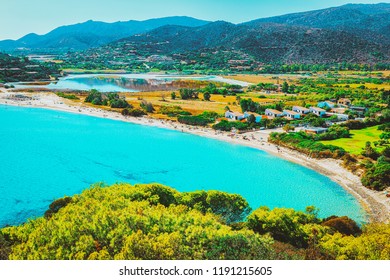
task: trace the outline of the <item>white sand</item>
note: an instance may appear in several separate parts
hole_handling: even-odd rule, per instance
[[[252,132],[234,136],[228,136],[232,133],[227,133],[217,132],[209,128],[201,128],[184,125],[175,122],[152,119],[148,117],[139,118],[131,117],[125,117],[118,113],[90,107],[86,105],[76,106],[69,102],[53,94],[43,93],[19,93],[28,96],[35,96],[39,100],[23,101],[15,101],[4,98],[10,93],[5,90],[0,90],[0,104],[4,104],[16,106],[34,107],[52,109],[104,118],[108,118],[137,124],[177,130],[185,133],[189,133],[235,144],[244,145],[263,150],[274,155],[310,168],[328,177],[339,184],[354,196],[355,196],[368,213],[371,221],[376,222],[390,222],[390,198],[387,198],[385,191],[380,192],[369,190],[362,185],[359,177],[353,174],[341,166],[341,161],[332,159],[314,159],[292,150],[284,148],[277,148],[276,145],[268,143],[267,140],[270,133],[278,130],[267,130]],[[245,135],[246,139],[242,139]]]

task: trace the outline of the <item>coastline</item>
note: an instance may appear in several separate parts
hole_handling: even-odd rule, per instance
[[[384,192],[379,192],[367,189],[360,183],[360,178],[341,166],[341,161],[332,159],[314,159],[306,156],[295,151],[284,148],[278,148],[273,144],[267,142],[269,133],[283,130],[268,130],[249,132],[237,136],[231,137],[227,132],[217,132],[209,128],[192,127],[175,122],[161,120],[144,117],[140,118],[123,116],[119,113],[91,107],[82,104],[77,105],[70,101],[62,99],[54,94],[46,93],[19,93],[28,96],[33,95],[38,98],[32,100],[20,101],[5,99],[4,95],[10,92],[0,89],[0,104],[5,105],[49,109],[92,116],[101,118],[105,118],[137,124],[169,129],[227,142],[234,144],[246,146],[261,150],[281,158],[301,165],[316,171],[328,177],[333,181],[337,183],[356,198],[367,213],[370,222],[384,222],[388,223],[390,220],[390,199],[386,197]],[[18,94],[16,91],[11,94]]]

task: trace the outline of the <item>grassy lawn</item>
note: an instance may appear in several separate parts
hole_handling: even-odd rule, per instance
[[[356,154],[356,155],[360,154],[362,150],[365,146],[366,142],[369,141],[373,144],[373,142],[379,140],[379,135],[383,133],[383,131],[377,130],[378,126],[373,126],[375,127],[371,127],[359,130],[350,130],[351,138],[343,138],[334,140],[326,141],[320,141],[324,144],[329,144],[341,147],[352,154]]]

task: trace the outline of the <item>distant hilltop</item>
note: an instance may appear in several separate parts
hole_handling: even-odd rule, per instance
[[[80,51],[98,48],[92,51],[100,52],[100,47],[122,51],[128,51],[125,46],[132,45],[131,51],[147,49],[149,55],[165,55],[169,57],[178,53],[198,52],[222,49],[226,51],[240,52],[239,61],[246,57],[252,57],[260,62],[269,63],[333,63],[346,62],[371,64],[376,63],[388,63],[390,59],[390,4],[382,3],[380,4],[351,4],[319,10],[259,19],[244,23],[236,24],[222,21],[210,22],[188,17],[172,17],[139,21],[133,21],[109,23],[90,21],[74,25],[62,26],[44,35],[29,34],[18,40],[10,40],[0,41],[0,50],[10,53],[20,50],[27,52],[64,53],[71,51]]]

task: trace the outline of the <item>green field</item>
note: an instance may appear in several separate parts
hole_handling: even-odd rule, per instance
[[[334,140],[324,141],[320,143],[333,145],[344,148],[348,152],[356,155],[360,154],[365,145],[367,141],[371,142],[374,148],[373,142],[379,140],[379,135],[383,133],[383,131],[378,130],[378,126],[369,127],[364,129],[358,130],[350,130],[351,138],[343,138]]]

